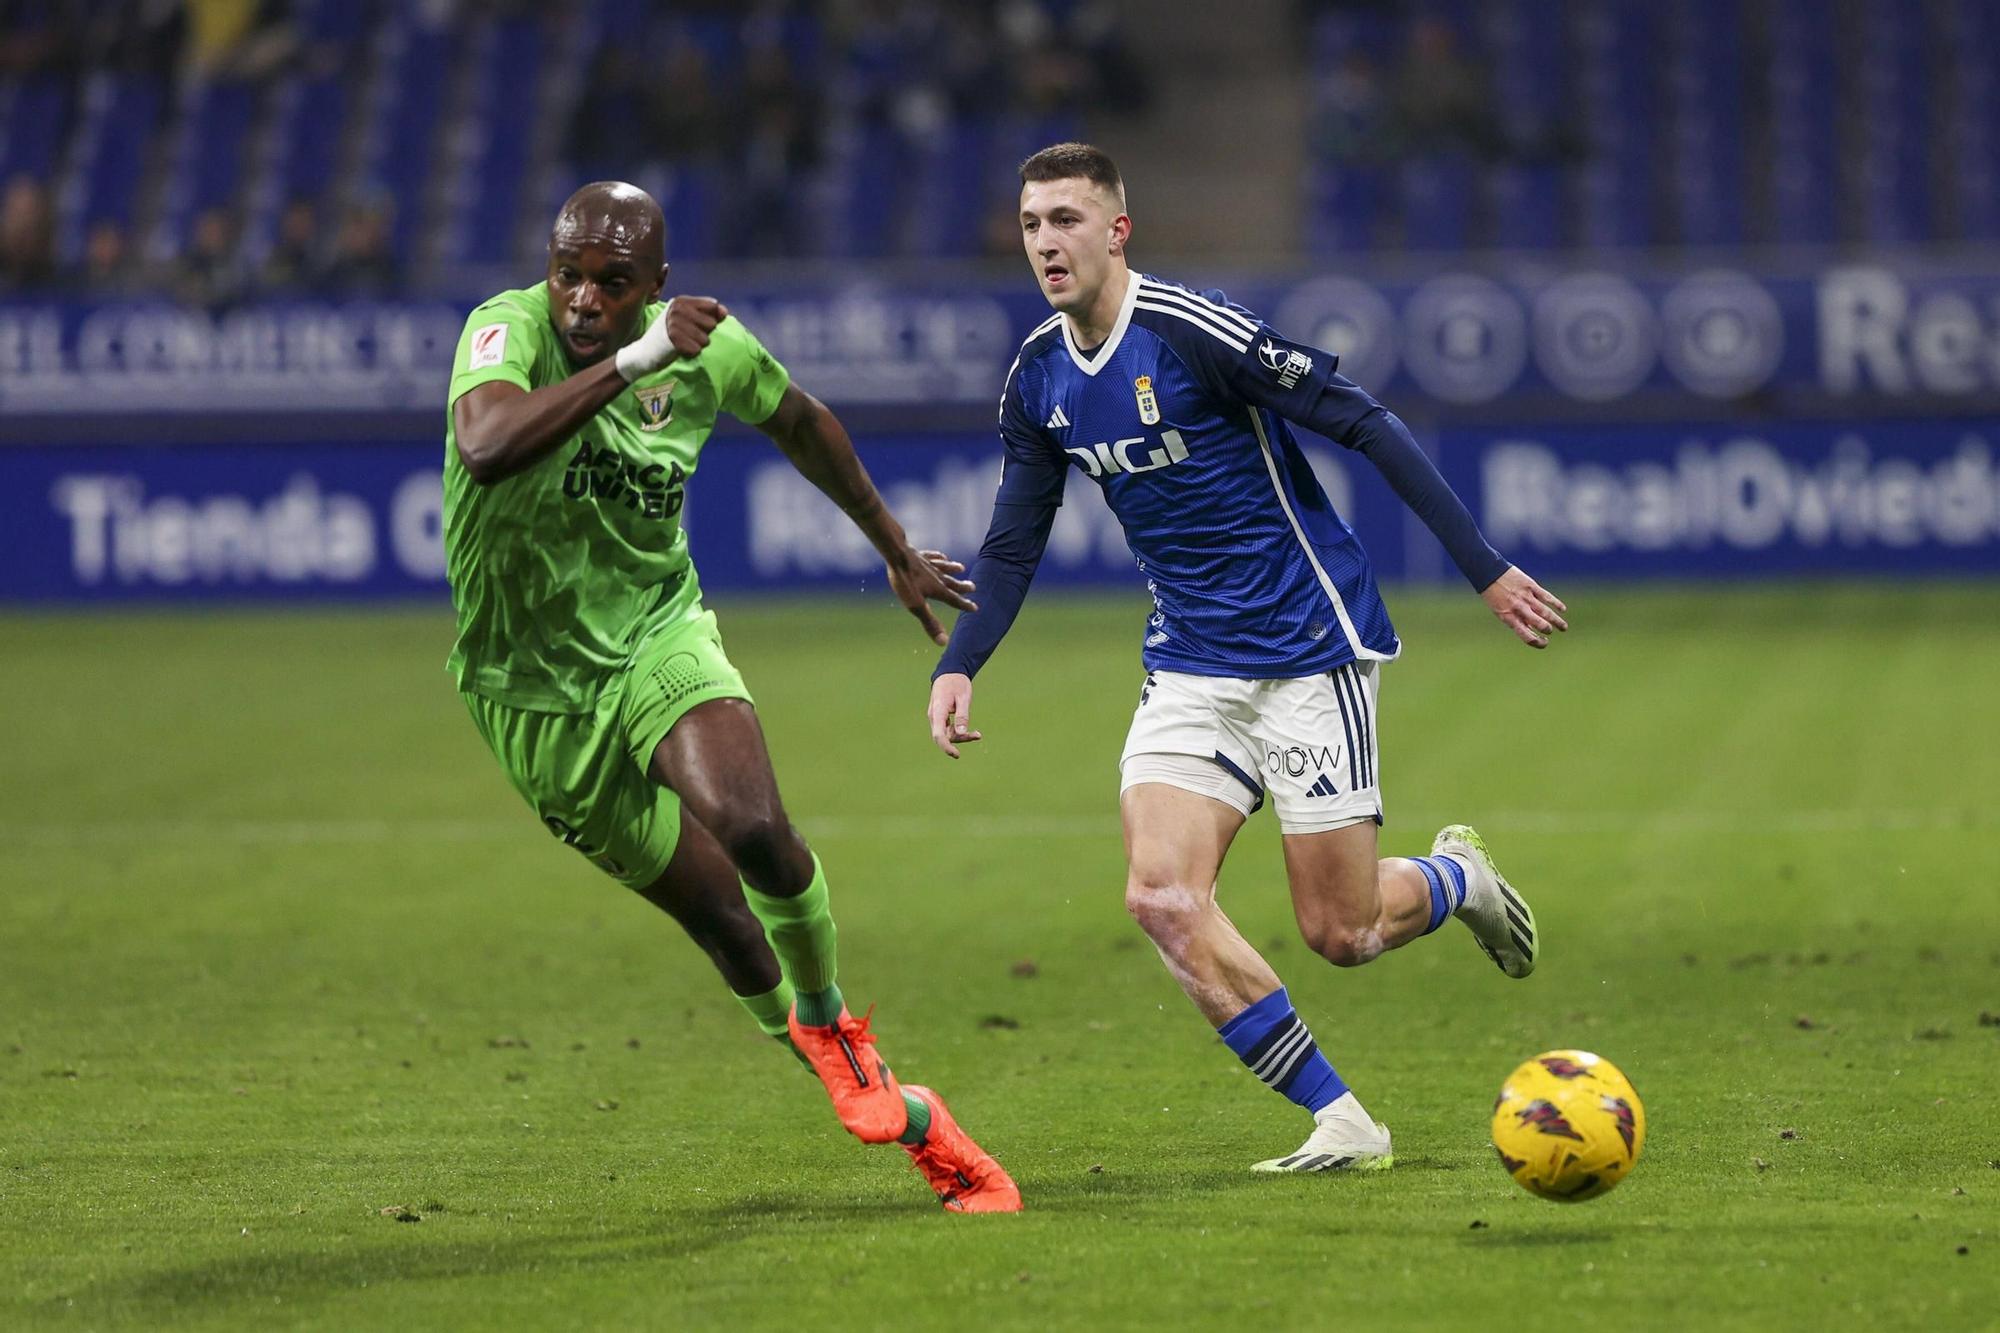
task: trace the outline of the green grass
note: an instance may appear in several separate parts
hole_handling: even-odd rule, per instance
[[[1539,911],[1546,961],[1529,982],[1506,982],[1456,926],[1355,973],[1325,967],[1296,942],[1269,815],[1248,827],[1222,880],[1230,913],[1269,954],[1340,1069],[1397,1135],[1398,1167],[1378,1177],[1254,1178],[1246,1164],[1294,1145],[1306,1126],[1209,1036],[1122,912],[1115,760],[1138,685],[1136,606],[1048,599],[1032,608],[980,686],[975,714],[988,739],[956,766],[931,751],[920,717],[931,653],[897,611],[855,603],[719,605],[732,653],[757,691],[789,804],[833,876],[849,996],[868,1004],[903,1076],[932,1083],[1019,1178],[1031,1210],[1016,1219],[945,1217],[898,1153],[845,1140],[818,1090],[750,1025],[671,924],[540,831],[481,747],[440,668],[449,629],[435,614],[0,617],[0,1326],[1054,1326],[1505,1326],[1995,1327],[2000,1290],[2000,1030],[1981,1018],[2000,1009],[2000,589],[1797,586],[1763,590],[1571,590],[1576,632],[1546,655],[1520,650],[1465,596],[1395,598],[1407,645],[1382,702],[1389,852],[1418,850],[1442,821],[1473,821]],[[1646,1159],[1612,1196],[1573,1208],[1533,1200],[1504,1177],[1484,1136],[1492,1094],[1517,1060],[1558,1045],[1597,1049],[1633,1077],[1650,1115]]]

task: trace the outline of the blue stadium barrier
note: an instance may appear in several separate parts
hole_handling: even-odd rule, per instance
[[[1712,420],[1607,432],[1570,426],[1446,430],[1434,442],[1440,466],[1501,550],[1543,580],[1656,576],[1722,578],[1834,574],[2000,574],[2000,418],[1964,422],[1788,423],[1757,427]],[[145,601],[324,600],[443,596],[441,438],[330,444],[28,446],[0,450],[0,485],[8,520],[0,526],[0,603],[56,604]],[[885,591],[880,564],[866,541],[762,438],[734,433],[711,442],[690,485],[684,517],[704,584],[711,592]],[[998,472],[998,445],[988,433],[870,435],[862,457],[914,540],[970,557],[983,537]],[[1385,580],[1456,580],[1438,546],[1363,462],[1311,437],[1307,455]],[[1116,522],[1089,482],[1074,474],[1037,585],[1140,588]]]

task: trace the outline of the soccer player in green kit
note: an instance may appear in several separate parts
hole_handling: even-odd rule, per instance
[[[822,866],[787,818],[751,699],[705,607],[679,518],[686,486],[720,411],[756,426],[865,533],[884,558],[891,588],[936,643],[946,638],[927,600],[970,610],[962,568],[939,553],[914,551],[858,461],[844,428],[715,300],[695,296],[658,303],[666,275],[663,218],[653,198],[628,184],[587,184],[564,204],[552,229],[546,282],[491,298],[470,314],[453,363],[445,465],[445,541],[458,630],[448,666],[482,736],[547,829],[680,922],[765,1033],[787,1040],[821,1079],[844,1125],[864,1142],[899,1142],[951,1211],[1018,1211],[1020,1195],[1005,1171],[961,1130],[933,1091],[899,1084],[836,985],[835,933]]]

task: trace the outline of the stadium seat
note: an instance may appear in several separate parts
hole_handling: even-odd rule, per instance
[[[74,95],[66,82],[52,75],[32,75],[0,85],[0,181],[22,173],[47,181],[58,166],[58,153],[67,139],[74,112]]]
[[[1398,172],[1404,248],[1422,251],[1465,249],[1472,237],[1474,168],[1467,156],[1455,154],[1405,162]]]

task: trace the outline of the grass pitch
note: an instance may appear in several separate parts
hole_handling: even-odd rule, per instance
[[[1602,1321],[1640,1326],[1994,1327],[2000,1304],[2000,702],[2000,590],[1987,586],[1571,591],[1575,632],[1544,656],[1521,650],[1465,595],[1392,597],[1408,650],[1387,675],[1381,724],[1391,852],[1419,851],[1446,820],[1474,822],[1539,912],[1546,961],[1528,982],[1505,981],[1457,926],[1349,974],[1311,959],[1291,928],[1271,816],[1253,819],[1223,875],[1224,902],[1279,969],[1334,1062],[1395,1134],[1400,1165],[1384,1176],[1266,1179],[1244,1169],[1302,1137],[1304,1117],[1255,1083],[1206,1031],[1122,912],[1115,760],[1139,681],[1134,603],[1040,601],[981,681],[974,714],[988,739],[956,766],[931,751],[920,716],[931,653],[900,613],[874,604],[719,604],[729,645],[758,695],[789,804],[830,868],[847,985],[905,1078],[932,1083],[1019,1179],[1031,1210],[1017,1218],[945,1217],[899,1153],[846,1140],[816,1086],[759,1036],[672,925],[542,833],[483,750],[442,672],[444,614],[0,617],[0,1326],[551,1326],[1416,1326]],[[1646,1160],[1612,1196],[1570,1208],[1530,1199],[1494,1163],[1484,1124],[1498,1082],[1519,1059],[1559,1045],[1597,1049],[1633,1077],[1650,1114]]]

